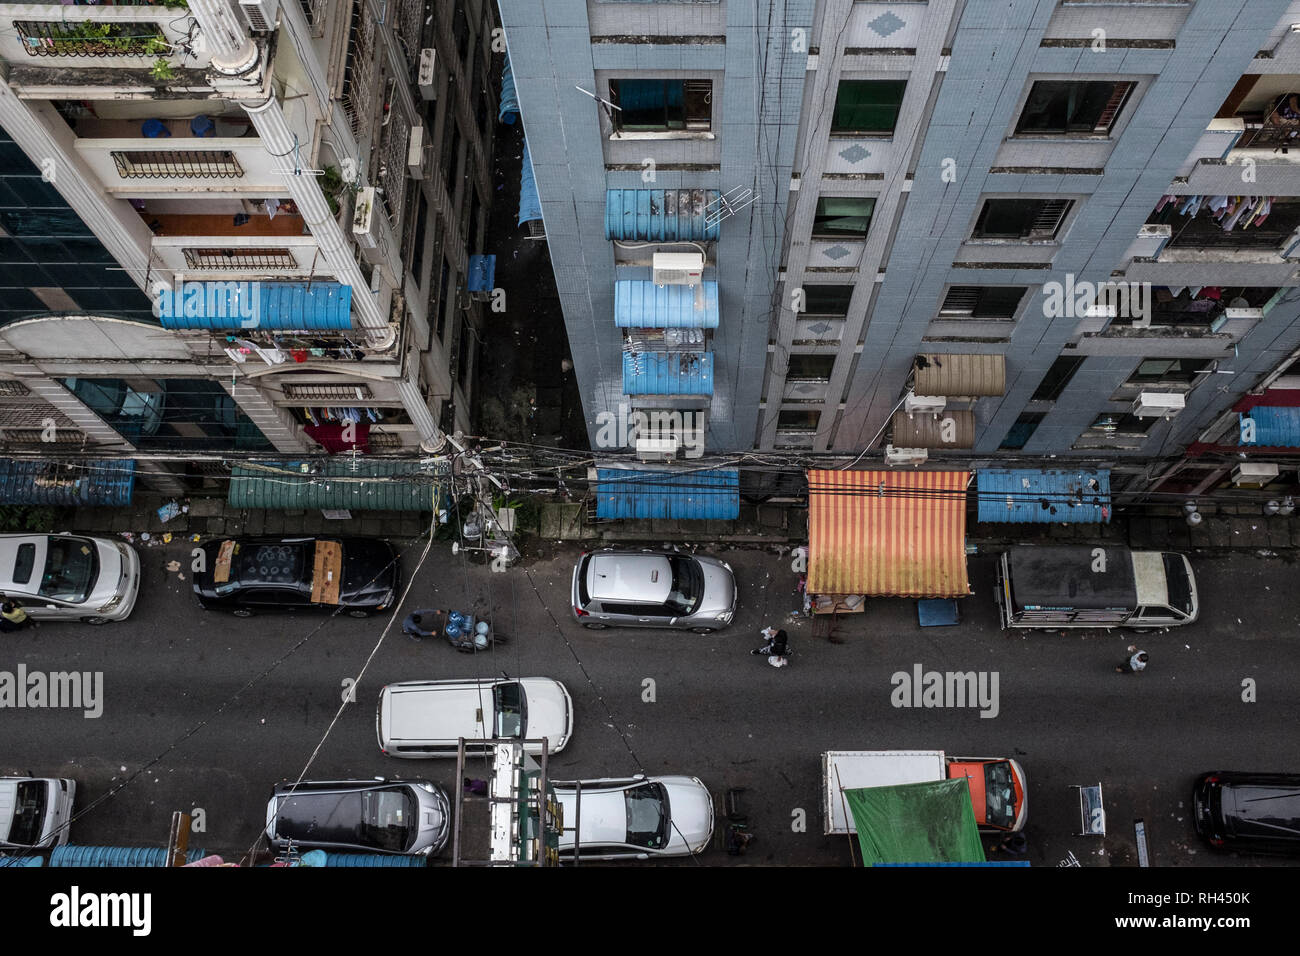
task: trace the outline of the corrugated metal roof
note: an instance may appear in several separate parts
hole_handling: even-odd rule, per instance
[[[720,202],[720,192],[716,190],[694,189],[667,190],[657,189],[608,189],[607,193],[605,227],[606,239],[626,241],[714,241],[719,238],[720,221],[706,222],[709,204]]]
[[[1005,393],[1006,367],[1004,355],[938,354],[917,355],[913,391],[919,395],[948,396],[999,396]]]
[[[333,282],[222,281],[206,282],[186,281],[173,292],[160,297],[160,319],[164,328],[233,331],[257,329],[279,331],[335,331],[351,329],[351,286]]]
[[[978,499],[978,522],[1041,523],[1109,523],[1111,516],[1110,479],[1109,470],[980,469],[977,473]]]
[[[88,460],[67,462],[0,459],[0,504],[64,506],[124,506],[130,504],[134,485],[134,460]]]
[[[528,143],[525,139],[523,150],[521,178],[520,204],[517,224],[522,226],[526,222],[543,220],[543,215]]]
[[[597,518],[659,518],[733,520],[739,517],[739,474],[737,470],[715,470],[695,471],[680,468],[660,471],[597,469]]]
[[[616,280],[615,285],[615,325],[620,328],[718,328],[720,321],[718,282],[706,280],[700,283],[698,296],[696,288],[674,285],[657,286],[652,280]]]
[[[817,471],[809,471],[809,546],[807,592],[815,594],[858,594],[909,597],[964,597],[969,593],[965,549],[966,489],[970,476],[968,471]]]
[[[1239,414],[1239,444],[1245,446],[1282,447],[1300,447],[1300,408],[1292,407],[1256,406],[1247,413]],[[1243,440],[1251,429],[1247,424],[1248,420],[1253,423],[1253,441]]]
[[[433,511],[435,490],[441,490],[443,479],[413,462],[357,459],[344,459],[318,463],[320,469],[316,474],[303,473],[304,462],[263,462],[233,466],[227,503],[237,508],[382,510],[389,511]]]
[[[713,358],[711,352],[636,352],[624,351],[623,356],[623,388],[626,395],[713,395]]]
[[[937,416],[926,413],[909,414],[900,409],[894,415],[892,421],[892,444],[898,447],[915,447],[935,449],[972,449],[975,441],[975,416],[972,410],[948,410]]]
[[[502,92],[498,116],[500,121],[510,125],[514,124],[519,114],[519,106],[516,87],[509,56],[507,52],[503,69],[502,80]],[[410,42],[414,42],[413,38]]]

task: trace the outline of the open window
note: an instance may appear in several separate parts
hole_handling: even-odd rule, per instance
[[[648,132],[707,131],[712,128],[712,81],[707,79],[657,79],[614,79],[609,81],[610,101],[620,109],[613,111],[615,132]]]
[[[1075,201],[1068,199],[1029,198],[998,198],[986,200],[976,223],[972,238],[979,239],[1036,240],[1050,240],[1055,238]]]
[[[1132,81],[1037,80],[1032,86],[1016,127],[1016,135],[1035,135],[1097,136],[1108,135],[1136,86]]]

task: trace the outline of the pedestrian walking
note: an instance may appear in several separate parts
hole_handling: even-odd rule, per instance
[[[12,632],[22,630],[29,626],[33,623],[20,602],[13,598],[5,598],[0,605],[0,631]]]
[[[1145,669],[1147,665],[1149,657],[1147,653],[1143,650],[1137,650],[1135,646],[1128,649],[1134,652],[1125,662],[1115,667],[1116,673],[1138,673]]]
[[[789,644],[787,632],[782,629],[768,627],[759,632],[768,641],[764,646],[751,650],[751,655],[767,656],[769,664],[775,667],[783,667],[788,665]]]

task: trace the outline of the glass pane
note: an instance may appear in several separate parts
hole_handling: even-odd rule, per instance
[[[836,132],[890,132],[894,130],[906,85],[906,81],[878,80],[841,80],[838,88],[831,129]]]
[[[1043,199],[991,199],[986,201],[975,231],[976,238],[1020,238],[1028,234],[1041,208]]]
[[[846,316],[854,287],[850,285],[807,285],[803,287],[804,297],[804,313],[808,315]]]
[[[813,229],[813,237],[836,238],[865,238],[868,232],[875,200],[871,198],[843,197],[819,198]]]
[[[99,564],[95,544],[85,539],[72,537],[50,536],[47,540],[47,556],[38,593],[44,597],[74,603],[82,603],[87,599],[98,576]]]
[[[1055,360],[1037,389],[1030,398],[1035,401],[1055,401],[1063,391],[1084,361],[1084,357],[1069,357],[1063,356]]]
[[[794,354],[789,357],[789,363],[787,375],[787,380],[829,380],[835,361],[835,355]]]

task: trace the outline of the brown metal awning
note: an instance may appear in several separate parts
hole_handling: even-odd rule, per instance
[[[900,409],[892,418],[892,444],[897,447],[937,449],[970,449],[974,447],[975,435],[975,416],[973,411],[967,410],[946,411],[937,415],[917,412],[911,415]]]
[[[916,357],[913,391],[919,395],[946,396],[1000,396],[1005,393],[1006,373],[1005,355],[923,354]]]

